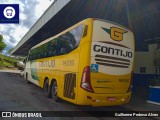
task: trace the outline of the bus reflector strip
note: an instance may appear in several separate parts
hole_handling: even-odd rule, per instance
[[[100,102],[100,100],[92,100],[92,102]]]
[[[93,100],[92,99],[92,97],[88,96],[87,95],[87,99]]]

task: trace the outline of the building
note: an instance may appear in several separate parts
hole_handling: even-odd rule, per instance
[[[160,45],[156,44],[149,44],[148,51],[137,51],[135,54],[135,62],[134,66],[133,83],[133,93],[142,97],[147,100],[148,99],[149,89],[150,84],[152,79],[159,77],[160,75]]]
[[[157,75],[159,74],[160,76],[160,48],[158,44],[150,44],[149,47],[148,51],[137,51],[135,54],[135,60],[134,73],[137,74],[152,75]]]

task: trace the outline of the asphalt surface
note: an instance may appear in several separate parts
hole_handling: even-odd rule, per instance
[[[63,112],[59,112],[58,115],[55,115],[54,119],[62,120],[63,119],[73,119],[71,120],[76,119],[76,120],[84,118],[85,119],[90,119],[97,120],[101,119],[102,120],[108,119],[108,117],[103,117],[105,116],[99,117],[94,114],[97,113],[92,111],[98,111],[98,113],[107,111],[109,111],[105,113],[111,118],[109,119],[118,120],[126,120],[130,119],[135,120],[142,120],[140,119],[147,120],[151,118],[143,117],[139,118],[137,117],[133,118],[127,117],[110,117],[110,111],[131,111],[131,109],[130,109],[124,105],[120,106],[106,107],[101,107],[81,106],[75,105],[62,100],[59,102],[54,102],[50,99],[45,97],[43,93],[43,89],[42,89],[37,86],[33,84],[28,84],[26,80],[21,77],[20,76],[19,71],[0,71],[0,111],[20,111],[18,112],[27,111],[65,111]],[[70,117],[66,117],[62,115],[64,114],[71,114],[74,116]],[[14,118],[0,118],[1,119],[10,119],[12,120]],[[71,113],[76,112],[76,115],[79,115],[75,116]],[[49,118],[46,117],[47,120],[51,119],[53,118],[47,117]],[[77,116],[81,116],[82,113],[82,118]],[[21,118],[16,118],[16,120],[20,119]],[[28,118],[22,118],[25,119],[30,119]],[[39,119],[43,119],[45,118],[41,118]],[[92,112],[87,112],[90,111]]]

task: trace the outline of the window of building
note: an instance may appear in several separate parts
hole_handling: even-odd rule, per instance
[[[159,75],[160,75],[160,66],[156,66],[156,74]]]
[[[146,67],[140,67],[140,73],[146,73]]]

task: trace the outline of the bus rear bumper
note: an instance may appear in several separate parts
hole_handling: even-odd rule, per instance
[[[101,94],[96,94],[91,97],[89,96],[87,96],[87,99],[90,99],[92,107],[93,106],[109,106],[120,105],[128,103],[130,101],[131,93],[127,93],[125,94],[103,94],[99,95]]]

